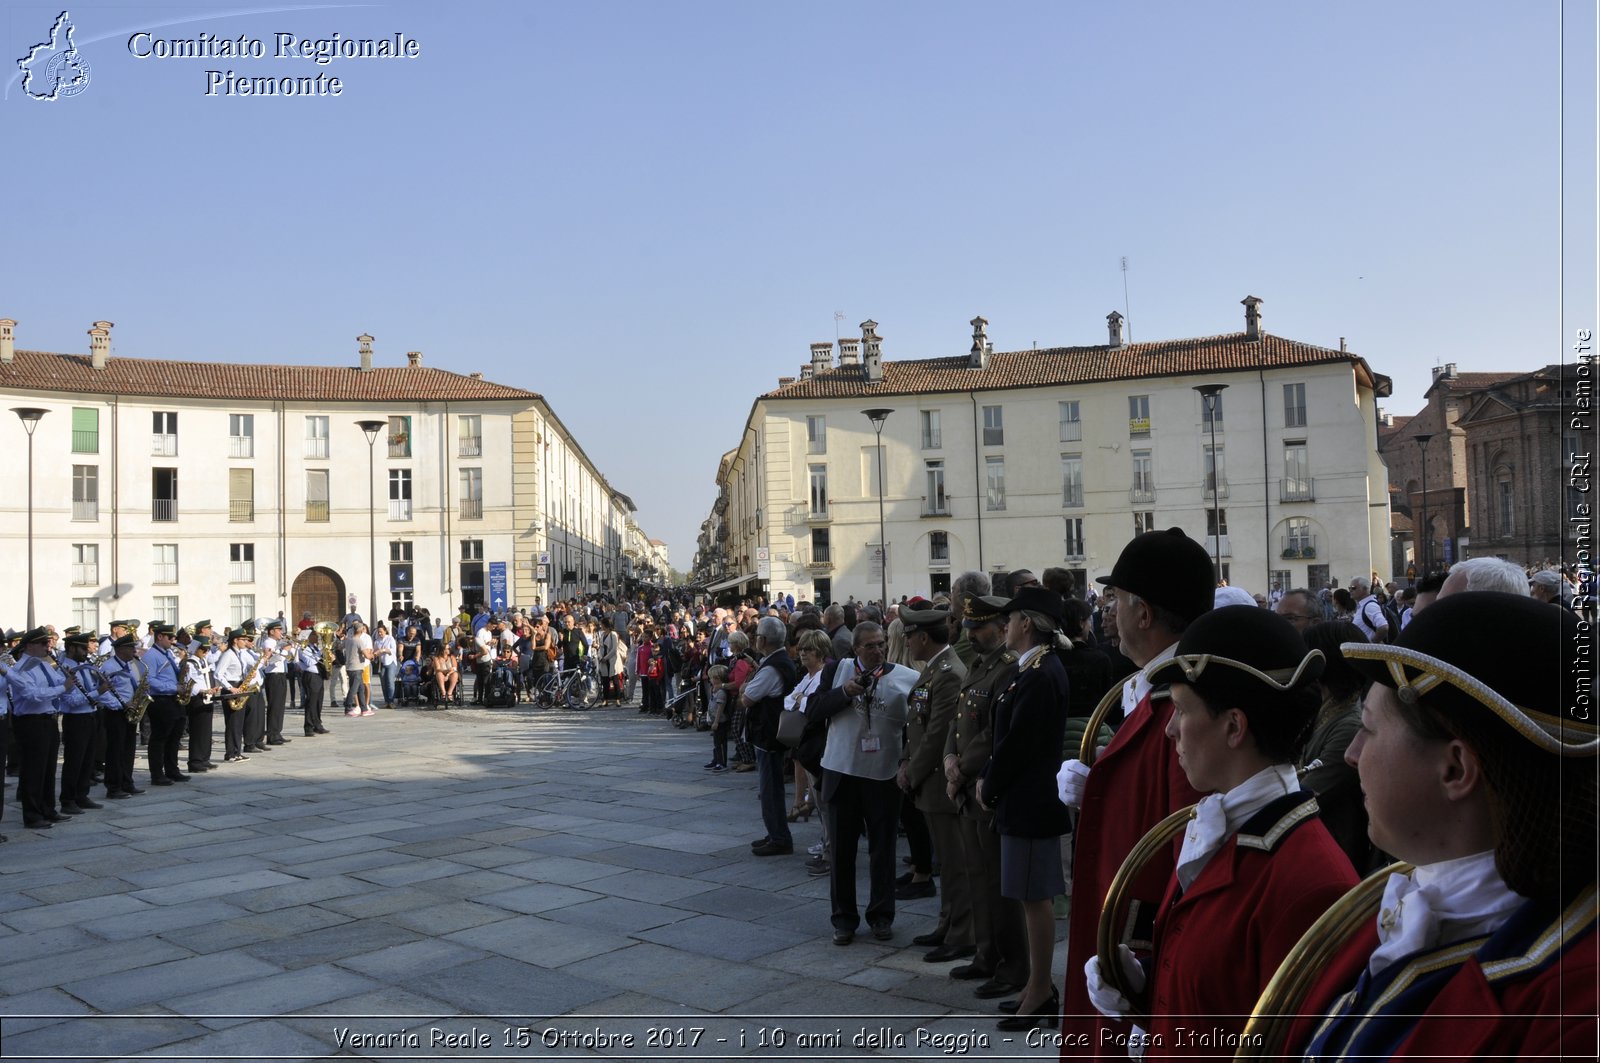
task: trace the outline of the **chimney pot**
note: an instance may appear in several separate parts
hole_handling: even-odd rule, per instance
[[[862,332],[863,360],[866,379],[871,382],[882,381],[881,339],[876,332],[877,322],[870,320],[861,323]]]
[[[3,318],[0,322],[0,364],[11,364],[14,359],[14,331],[17,323],[15,319]]]
[[[792,376],[779,376],[778,381],[779,387],[786,386],[795,383],[796,378]]]
[[[1245,339],[1255,341],[1261,339],[1260,317],[1261,319],[1260,307],[1263,301],[1259,298],[1252,295],[1246,297],[1242,302],[1246,309],[1245,318]]]
[[[372,346],[374,339],[372,335],[364,333],[357,337],[361,371],[370,372],[373,368],[373,353]]]
[[[853,338],[841,338],[839,342],[840,355],[839,360],[840,367],[856,366],[860,364],[860,342]]]
[[[1456,379],[1458,375],[1456,363],[1446,363],[1444,369],[1444,375],[1450,379]]]
[[[96,321],[88,332],[90,340],[91,366],[97,370],[103,370],[107,368],[109,357],[110,333],[113,323],[108,321]]]
[[[810,344],[810,363],[814,374],[832,367],[833,342],[818,342]]]
[[[972,327],[972,343],[969,349],[969,368],[980,369],[986,368],[989,353],[993,349],[987,340],[986,333],[987,320],[980,316],[973,318],[969,323]]]
[[[1120,348],[1124,346],[1123,331],[1124,317],[1118,312],[1114,311],[1107,316],[1109,346],[1113,348]]]
[[[814,375],[814,366],[810,363],[805,363],[800,368],[799,379],[811,379]]]
[[[422,367],[423,355],[421,351],[407,351],[408,367]]]
[[[469,374],[469,378],[476,380],[484,380],[483,371],[474,371]]]

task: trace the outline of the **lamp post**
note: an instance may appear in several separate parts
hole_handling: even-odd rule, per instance
[[[887,585],[888,545],[885,530],[883,457],[881,439],[882,430],[887,419],[894,411],[886,408],[874,408],[862,412],[872,423],[877,439],[878,497],[880,521],[880,550],[881,604],[886,617],[888,604]]]
[[[369,448],[369,622],[369,626],[375,621],[376,597],[375,506],[375,492],[374,483],[375,471],[374,444],[378,433],[386,427],[386,422],[378,420],[363,420],[355,423],[365,433]]]
[[[1218,584],[1221,580],[1220,545],[1221,527],[1219,501],[1220,478],[1216,454],[1216,423],[1220,407],[1220,393],[1227,388],[1227,384],[1204,384],[1193,387],[1202,397],[1203,410],[1209,409],[1210,440],[1212,468],[1211,472],[1212,514],[1212,529],[1214,560],[1214,579]],[[1264,544],[1264,549],[1269,548],[1269,544]]]
[[[1426,522],[1427,469],[1426,458],[1428,442],[1433,438],[1433,433],[1420,433],[1413,437],[1420,449],[1422,468],[1422,493],[1419,499],[1418,511],[1422,518],[1419,522],[1423,555],[1422,578],[1426,579],[1429,573],[1431,557],[1431,534]]]
[[[38,422],[49,411],[44,408],[11,408],[21,421],[28,435],[28,484],[27,491],[28,521],[27,525],[28,551],[27,604],[26,610],[27,626],[31,631],[35,626],[33,527],[33,435]]]

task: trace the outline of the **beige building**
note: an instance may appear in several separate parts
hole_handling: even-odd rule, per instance
[[[111,356],[111,323],[95,322],[88,356],[15,349],[15,320],[0,320],[0,393],[7,407],[43,411],[36,421],[11,424],[16,488],[0,501],[0,528],[23,550],[31,511],[36,615],[42,621],[98,628],[122,616],[180,622],[209,617],[220,626],[255,616],[312,612],[319,620],[344,615],[352,602],[366,616],[375,587],[378,614],[413,601],[437,614],[466,602],[524,606],[534,599],[622,588],[622,546],[634,505],[608,483],[540,394],[426,366],[415,351],[399,366],[376,365],[371,335],[358,337],[357,364],[347,367],[216,364]],[[21,626],[26,608],[26,580],[11,580],[0,592],[7,626]],[[34,483],[30,506],[22,462],[31,423]]]
[[[1109,315],[1106,344],[994,353],[983,318],[976,318],[967,356],[885,361],[876,322],[865,322],[860,340],[812,344],[810,362],[754,401],[741,438],[719,463],[717,500],[702,529],[696,577],[719,592],[794,594],[797,599],[877,598],[883,581],[891,598],[946,589],[961,570],[1071,568],[1080,584],[1107,573],[1128,539],[1142,530],[1179,526],[1220,556],[1222,577],[1248,589],[1311,585],[1389,570],[1387,473],[1376,451],[1376,401],[1391,385],[1354,353],[1287,340],[1261,331],[1260,299],[1246,298],[1245,330],[1228,335],[1132,344],[1123,341],[1121,314]],[[1225,385],[1214,408],[1195,388]],[[887,410],[880,440],[867,410]]]

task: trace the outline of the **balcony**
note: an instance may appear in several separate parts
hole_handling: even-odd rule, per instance
[[[314,438],[306,438],[304,458],[314,460],[326,460],[329,456],[329,440],[325,438]]]
[[[73,453],[93,454],[98,452],[98,429],[89,430],[73,430],[71,436]]]
[[[921,516],[926,518],[949,517],[951,513],[948,498],[930,500],[924,499],[921,508]]]
[[[244,561],[242,562],[230,562],[230,583],[254,583],[254,561]]]
[[[388,443],[388,458],[411,458],[411,448],[409,436],[404,434],[390,436]]]
[[[167,562],[155,564],[152,579],[152,584],[171,585],[178,583],[178,568],[176,563]]]
[[[830,570],[834,567],[831,558],[831,550],[827,548],[813,548],[811,555],[805,562],[807,569],[814,571],[825,571]]]
[[[1281,540],[1281,557],[1286,560],[1315,560],[1317,556],[1317,544],[1315,535],[1303,535],[1305,536],[1285,537]]]
[[[1060,425],[1060,442],[1067,442],[1082,441],[1082,421],[1062,421]]]
[[[1280,502],[1315,502],[1315,489],[1314,478],[1305,478],[1286,478],[1280,480]]]
[[[1130,437],[1148,437],[1151,433],[1151,421],[1149,417],[1129,418],[1129,427]]]
[[[1211,556],[1231,557],[1231,548],[1229,535],[1225,533],[1220,536],[1208,535],[1203,539],[1206,553]]]
[[[1063,508],[1082,508],[1084,504],[1083,492],[1080,486],[1076,489],[1068,492],[1064,492],[1063,501]]]
[[[459,518],[463,520],[481,520],[483,515],[483,504],[481,498],[462,498],[460,502]]]
[[[812,524],[825,524],[831,522],[831,516],[827,509],[820,510],[811,510],[807,512],[806,521]]]
[[[230,436],[230,458],[253,458],[254,444],[253,436]]]
[[[482,441],[480,436],[460,437],[459,457],[477,457],[482,455]]]
[[[925,432],[922,437],[922,449],[927,450],[933,450],[942,449],[942,432],[938,431]]]
[[[250,522],[254,520],[254,506],[252,500],[230,500],[229,506],[230,522]]]
[[[1081,540],[1068,539],[1065,543],[1065,560],[1070,561],[1082,562],[1086,557],[1085,543]]]
[[[72,563],[72,585],[77,586],[86,586],[98,583],[98,563]]]
[[[76,521],[98,521],[98,499],[77,500],[76,498],[73,502],[73,512],[72,519]]]
[[[157,433],[152,435],[152,456],[165,457],[177,456],[177,435],[173,433]]]
[[[1153,484],[1140,484],[1136,483],[1130,488],[1129,497],[1130,502],[1137,504],[1149,504],[1155,502],[1156,494]]]
[[[305,520],[309,522],[328,522],[330,518],[330,503],[326,500],[306,501]]]
[[[1213,497],[1220,498],[1229,498],[1229,486],[1225,476],[1220,478],[1208,474],[1203,477],[1203,493],[1208,500]],[[1215,496],[1212,495],[1215,488]]]
[[[390,499],[388,518],[393,521],[410,521],[412,517],[412,499]]]
[[[158,498],[152,500],[152,520],[159,522],[175,522],[178,518],[178,503],[176,499],[164,499]]]

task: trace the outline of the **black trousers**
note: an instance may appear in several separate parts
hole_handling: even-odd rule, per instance
[[[198,697],[191,699],[186,711],[188,738],[188,764],[191,769],[210,763],[214,745],[214,720],[215,704],[202,702]]]
[[[249,695],[249,699],[242,712],[244,713],[243,728],[244,740],[247,747],[264,747],[266,735],[265,700],[261,691],[257,690]]]
[[[42,820],[47,821],[56,814],[55,789],[56,764],[60,746],[60,731],[57,714],[52,713],[13,715],[12,734],[17,754],[19,775],[17,798],[22,809],[25,824],[32,825]]]
[[[230,758],[242,755],[244,748],[244,732],[247,707],[232,709],[227,706],[227,698],[222,699],[224,722],[225,755]]]
[[[873,780],[825,770],[823,786],[833,852],[830,882],[833,928],[854,931],[860,922],[856,891],[856,858],[860,836],[865,833],[868,840],[870,890],[865,916],[869,926],[892,922],[895,915],[896,831],[901,795],[895,779]]]
[[[924,815],[911,800],[904,800],[901,805],[899,821],[905,832],[912,868],[917,874],[928,875],[932,873],[933,851],[931,836]]]
[[[1026,983],[1029,971],[1024,920],[1019,902],[1002,897],[1000,893],[1001,869],[1000,841],[991,812],[974,815],[963,814],[958,817],[959,838],[962,851],[961,865],[966,875],[972,910],[973,932],[977,949],[973,964],[993,971],[996,978],[1019,985]]]
[[[152,781],[180,774],[178,763],[179,743],[185,723],[185,716],[174,695],[152,695],[146,717],[150,723],[150,734],[147,747],[147,764]]]
[[[294,708],[298,697],[303,688],[301,681],[302,672],[299,664],[291,663],[286,669],[285,674],[288,680],[288,691],[287,696],[289,708]]]
[[[313,735],[322,725],[322,716],[324,681],[319,672],[302,670],[300,678],[302,690],[301,699],[305,735]]]
[[[268,673],[264,678],[263,685],[266,707],[265,735],[268,740],[276,742],[282,740],[283,723],[288,699],[288,675],[284,672]]]
[[[93,775],[94,761],[93,754],[95,737],[98,730],[97,709],[87,712],[63,714],[61,721],[63,755],[59,791],[60,800],[63,804],[89,798]]]
[[[105,742],[104,783],[107,795],[134,790],[133,769],[136,751],[137,727],[129,722],[125,710],[100,708],[99,712],[101,727]]]

